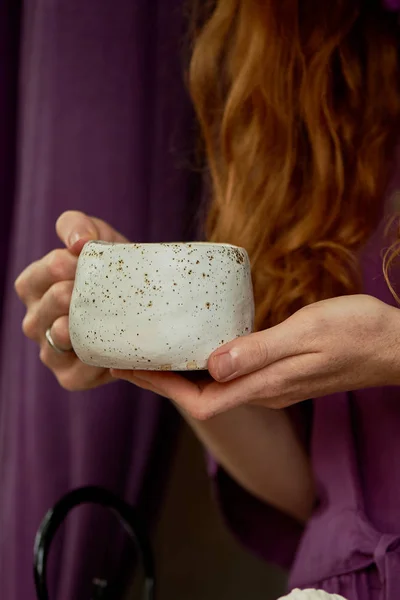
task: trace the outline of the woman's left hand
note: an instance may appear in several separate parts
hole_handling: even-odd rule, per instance
[[[234,340],[215,351],[209,359],[208,366],[212,378],[195,381],[175,373],[155,372],[113,371],[113,376],[124,379],[169,398],[192,417],[203,420],[242,404],[253,403],[272,408],[282,408],[304,400],[344,391],[388,385],[400,385],[400,311],[370,296],[356,295],[327,300],[305,307],[277,326]]]

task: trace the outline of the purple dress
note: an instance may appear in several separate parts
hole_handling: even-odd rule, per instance
[[[400,467],[397,463],[400,450],[400,387],[389,387],[336,394],[297,405],[299,426],[309,442],[310,455],[317,483],[319,500],[318,508],[304,530],[295,521],[252,497],[239,487],[211,461],[210,474],[216,479],[219,500],[228,525],[245,545],[266,560],[291,569],[290,587],[317,588],[342,595],[349,600],[397,600],[400,596]],[[385,218],[363,253],[364,277],[364,292],[392,305],[396,305],[383,277],[382,268],[382,251],[388,244],[384,237]],[[400,192],[400,152],[397,152],[395,174],[387,192],[388,217]]]
[[[54,231],[55,220],[62,211],[76,208],[105,219],[132,239],[146,241],[189,239],[197,206],[197,176],[189,166],[188,148],[194,147],[192,111],[183,82],[183,52],[184,26],[181,0],[48,0],[1,0],[0,5],[0,251],[1,346],[0,381],[0,599],[5,600],[33,600],[32,551],[35,532],[46,511],[68,490],[86,484],[102,485],[140,507],[149,520],[156,509],[178,423],[176,414],[167,402],[120,382],[91,392],[70,394],[60,389],[51,373],[40,364],[37,346],[21,335],[22,305],[14,294],[13,280],[24,267],[59,244]],[[88,600],[92,577],[120,578],[129,559],[120,526],[101,511],[81,509],[69,519],[53,550],[49,586],[50,600]]]

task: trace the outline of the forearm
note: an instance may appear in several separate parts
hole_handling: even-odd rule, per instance
[[[276,507],[303,522],[309,518],[314,503],[315,495],[309,460],[304,449],[298,440],[288,416],[285,411],[278,411],[252,406],[243,406],[219,415],[207,421],[197,421],[186,415],[184,416],[201,441],[220,464],[242,487],[263,501]]]

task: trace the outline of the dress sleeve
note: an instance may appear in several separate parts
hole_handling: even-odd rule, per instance
[[[213,483],[214,494],[226,524],[236,538],[249,550],[267,562],[275,564],[284,569],[290,569],[294,559],[304,528],[298,521],[268,504],[264,503],[245,490],[238,484],[209,455],[208,460],[208,471]],[[290,415],[303,442],[308,448],[309,433],[312,416],[312,406],[311,401],[300,405],[294,409],[290,409]]]

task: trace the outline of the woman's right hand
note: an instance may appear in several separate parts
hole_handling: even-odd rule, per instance
[[[55,249],[41,259],[31,264],[20,274],[15,283],[16,292],[27,308],[22,327],[25,335],[36,342],[40,348],[40,359],[53,373],[62,387],[70,391],[84,390],[100,386],[113,380],[108,369],[95,368],[83,364],[73,352],[69,335],[68,316],[78,257],[85,242],[96,239],[112,242],[127,242],[125,238],[102,220],[90,217],[78,211],[69,211],[62,214],[56,224],[56,231],[65,248]],[[47,330],[60,353],[51,347],[46,337]]]

